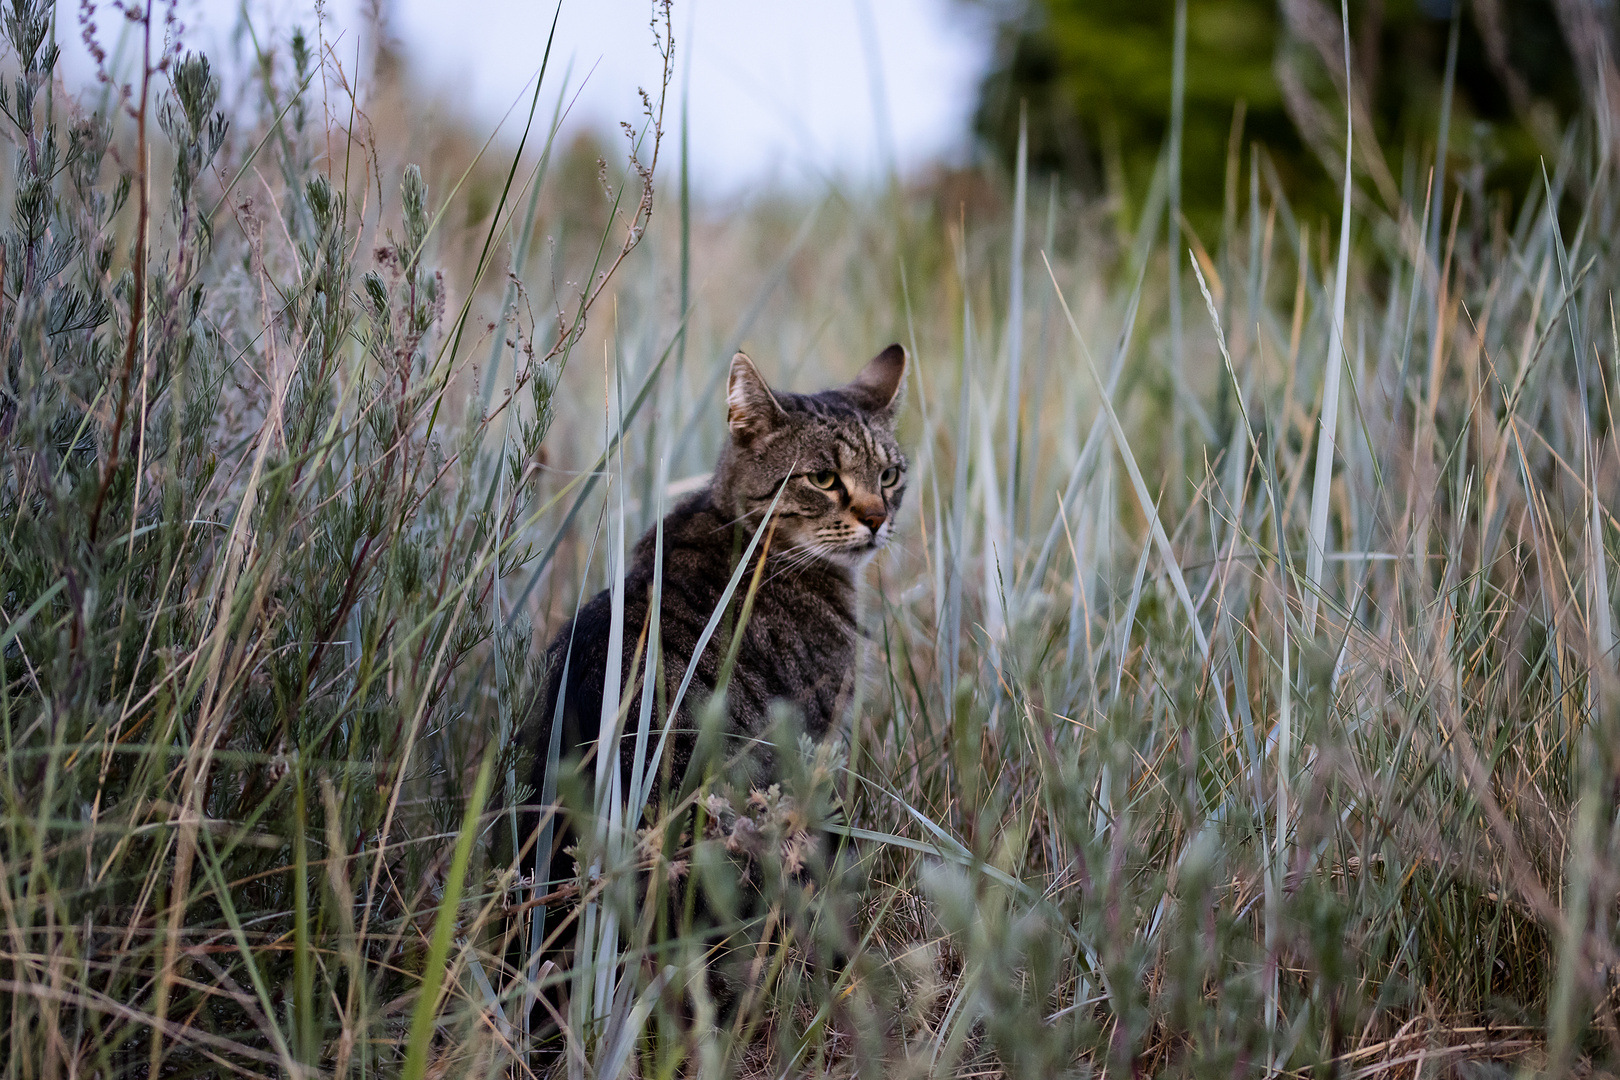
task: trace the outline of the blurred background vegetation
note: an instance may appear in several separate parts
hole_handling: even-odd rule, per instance
[[[1558,0],[1355,0],[1349,4],[1353,89],[1368,173],[1387,209],[1397,203],[1394,186],[1408,169],[1426,170],[1434,160],[1453,34],[1456,38],[1448,160],[1452,167],[1477,168],[1480,184],[1521,197],[1581,106],[1582,74],[1565,36],[1584,25],[1581,11],[1558,11]],[[970,0],[990,14],[998,39],[973,120],[974,134],[1010,167],[1017,149],[1020,103],[1027,102],[1031,170],[1061,176],[1089,194],[1144,192],[1170,129],[1175,0]],[[1336,207],[1343,160],[1343,56],[1339,6],[1329,0],[1193,0],[1187,7],[1183,201],[1194,224],[1211,222],[1223,208],[1223,162],[1232,139],[1260,142],[1297,206],[1321,209]]]

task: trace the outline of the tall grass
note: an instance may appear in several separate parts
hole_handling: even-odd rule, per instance
[[[6,1076],[223,1075],[930,1075],[1490,1075],[1490,1064],[1560,1075],[1609,1067],[1620,1047],[1614,1003],[1620,870],[1613,579],[1620,340],[1612,298],[1620,183],[1590,121],[1516,206],[1425,160],[1392,206],[1347,179],[1339,235],[1296,217],[1262,150],[1233,137],[1231,161],[1167,161],[1136,218],[1064,195],[1032,230],[1028,175],[945,174],[881,200],[839,190],[813,205],[767,198],[725,213],[654,191],[662,96],[654,93],[623,168],[547,137],[565,89],[548,61],[504,158],[435,155],[428,173],[399,163],[422,136],[386,121],[410,109],[364,98],[316,111],[311,87],[354,86],[303,36],[266,51],[256,115],[220,116],[218,79],[200,57],[150,52],[129,99],[73,102],[54,78],[49,4],[23,4],[5,18],[15,76],[1,102],[14,144],[0,314],[0,642],[4,646],[0,973]],[[545,640],[586,594],[621,585],[628,545],[707,470],[725,433],[718,386],[733,347],[744,342],[780,386],[829,385],[897,336],[915,355],[903,432],[913,463],[900,540],[868,572],[862,690],[843,741],[802,745],[783,715],[775,786],[754,790],[722,754],[707,753],[674,802],[648,803],[673,703],[626,684],[601,719],[644,749],[644,772],[627,792],[556,770],[539,793],[516,783]],[[544,881],[532,841],[505,830],[523,801],[580,813],[577,879]],[[1223,168],[1229,188],[1223,234],[1202,238],[1170,210],[1182,171]],[[624,649],[658,666],[658,635],[619,616]],[[699,934],[698,898],[733,933],[720,944]],[[732,583],[741,619],[759,579],[739,570]]]

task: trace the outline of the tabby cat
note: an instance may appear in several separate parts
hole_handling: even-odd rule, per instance
[[[663,775],[678,790],[693,752],[697,723],[730,649],[737,649],[725,694],[727,751],[756,744],[768,731],[772,702],[787,701],[799,712],[804,733],[819,740],[835,729],[851,699],[856,675],[856,578],[858,569],[890,540],[904,491],[907,463],[893,431],[908,358],[898,343],[883,350],[847,385],[809,395],[772,391],[742,352],[731,360],[727,393],[729,437],[708,486],[679,503],[663,520],[660,704],[672,702],[705,626],[718,605],[750,538],[763,526],[753,559],[765,558],[750,612],[734,647],[732,636],[757,565],[748,566],[734,595],[731,615],[706,645],[672,726]],[[649,615],[657,540],[652,529],[638,541],[625,581],[622,657],[609,658],[610,593],[598,593],[548,646],[548,680],[524,739],[532,755],[531,788],[540,793],[553,738],[565,766],[590,756],[600,733],[606,664],[621,663],[623,694],[632,703],[641,700],[640,680],[631,669]],[[630,786],[640,709],[632,704],[622,728],[619,751],[624,786]],[[573,877],[564,824],[547,860],[553,883]],[[769,754],[759,754],[756,769],[769,773]]]

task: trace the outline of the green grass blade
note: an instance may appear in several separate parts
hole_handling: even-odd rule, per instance
[[[491,785],[492,766],[490,757],[486,756],[475,781],[472,797],[467,804],[452,856],[442,899],[438,907],[410,1026],[401,1080],[422,1080],[427,1070],[429,1049],[437,1023],[440,992],[444,982],[449,954],[455,932],[459,906],[475,838],[480,833],[479,822]]]

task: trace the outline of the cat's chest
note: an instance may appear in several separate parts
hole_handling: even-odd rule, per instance
[[[758,591],[751,619],[773,639],[802,641],[807,648],[831,654],[853,653],[856,631],[854,590],[850,584],[829,576],[774,582]]]
[[[738,657],[766,698],[792,699],[802,707],[808,732],[818,736],[839,715],[853,685],[857,643],[853,590],[825,587],[812,590],[764,590],[758,595],[745,632],[744,656]]]
[[[808,733],[819,736],[838,718],[853,686],[857,652],[854,581],[838,567],[810,566],[770,558],[756,577],[752,566],[736,579],[737,567],[713,544],[712,530],[703,530],[700,543],[674,545],[665,568],[665,639],[676,654],[702,638],[698,631],[725,600],[725,584],[735,579],[738,586],[729,603],[734,618],[746,618],[740,638],[732,639],[730,629],[711,638],[708,648],[715,673],[734,639],[737,645],[731,700],[734,721],[749,729],[763,723],[771,700],[786,699],[800,705]]]

